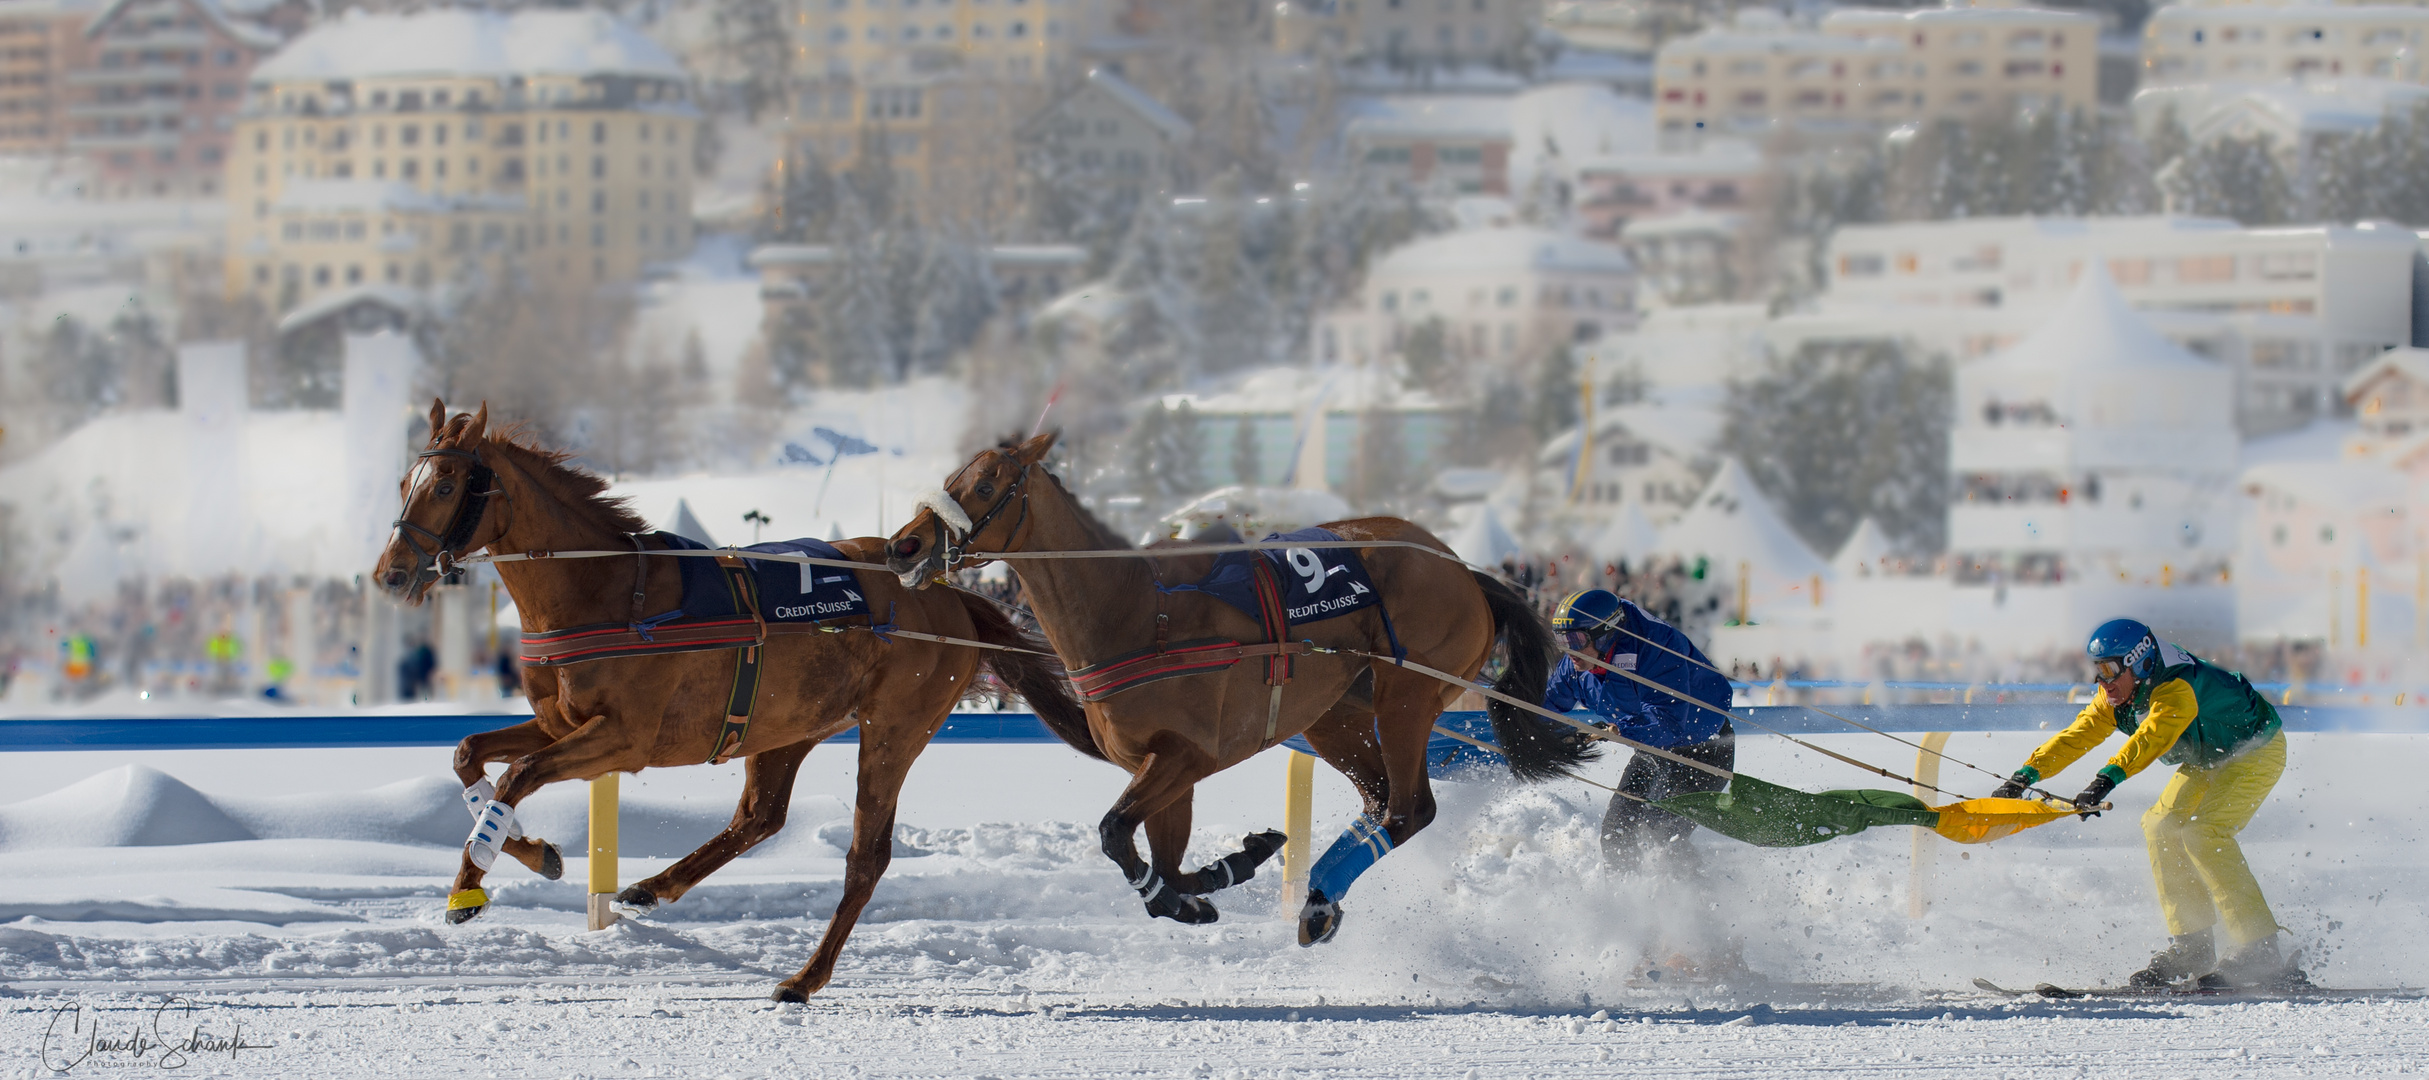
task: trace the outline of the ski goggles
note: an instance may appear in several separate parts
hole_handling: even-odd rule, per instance
[[[2128,672],[2124,657],[2094,659],[2093,664],[2098,681],[2103,682],[2113,681]]]

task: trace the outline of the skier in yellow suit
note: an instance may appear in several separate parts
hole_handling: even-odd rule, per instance
[[[2102,688],[2071,726],[2043,744],[1994,796],[2014,797],[2083,757],[2115,731],[2128,735],[2126,743],[2074,801],[2087,820],[2114,787],[2158,761],[2180,767],[2142,822],[2171,944],[2128,980],[2132,986],[2162,987],[2193,979],[2206,988],[2301,989],[2310,983],[2279,947],[2279,926],[2235,839],[2277,783],[2286,763],[2286,741],[2277,711],[2240,675],[2213,665],[2172,644],[2160,641],[2139,621],[2118,619],[2100,625],[2086,645]],[[2224,956],[2214,935],[2222,928]]]

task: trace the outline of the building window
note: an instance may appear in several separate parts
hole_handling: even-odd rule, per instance
[[[2235,280],[2235,257],[2230,254],[2181,258],[2176,261],[2177,278],[2183,282],[2222,282]]]
[[[604,178],[607,173],[607,159],[603,156],[596,156],[593,160],[591,174],[595,178]]]
[[[592,225],[592,242],[594,246],[604,246],[606,242],[606,226],[602,223]]]
[[[606,142],[608,137],[608,126],[605,121],[595,121],[593,127],[593,139],[594,143],[602,144]]]

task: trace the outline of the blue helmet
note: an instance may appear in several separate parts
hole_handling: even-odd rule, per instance
[[[1597,635],[1606,628],[1617,625],[1623,615],[1620,598],[1604,589],[1588,589],[1570,594],[1560,603],[1553,618],[1553,628],[1560,632],[1581,631]]]
[[[2122,669],[2131,672],[2139,679],[2149,678],[2158,663],[2158,644],[2154,634],[2146,624],[2130,619],[2114,619],[2100,625],[2092,634],[2086,645],[2087,656],[2097,665],[2104,660],[2118,662]]]

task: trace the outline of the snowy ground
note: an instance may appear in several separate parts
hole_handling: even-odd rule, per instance
[[[804,1008],[768,1005],[765,990],[806,959],[838,890],[851,750],[813,753],[786,834],[647,922],[585,932],[579,858],[557,884],[509,868],[492,912],[469,927],[445,927],[438,912],[465,825],[437,750],[0,755],[0,870],[0,1038],[0,1077],[47,1075],[81,1031],[122,1039],[170,992],[193,1006],[158,1019],[161,1031],[234,1033],[262,1048],[193,1055],[192,1069],[244,1076],[1092,1076],[1723,1075],[2104,1076],[2384,1075],[2423,1067],[2429,1003],[2401,994],[2322,1003],[2015,1003],[1972,990],[1976,975],[2009,984],[2112,982],[2162,939],[2131,812],[1964,849],[1932,840],[1931,912],[1911,919],[1912,834],[1888,829],[1797,851],[1767,851],[1705,836],[1706,887],[1673,891],[1600,870],[1592,848],[1600,794],[1584,785],[1443,785],[1440,821],[1361,881],[1339,941],[1297,949],[1270,875],[1215,898],[1226,918],[1203,929],[1147,919],[1094,848],[1093,823],[1122,778],[1055,746],[942,746],[914,771],[895,861],[830,990]],[[2419,844],[2429,737],[2295,736],[2291,769],[2245,845],[2309,969],[2323,984],[2375,988],[2429,985],[2429,856]],[[627,779],[625,880],[652,872],[721,825],[738,785],[733,768],[700,767]],[[1199,855],[1280,820],[1281,761],[1258,759],[1201,789]],[[1746,772],[1812,789],[1861,783],[1856,774],[1758,736],[1743,747]],[[1646,958],[1716,958],[1736,948],[1753,974],[1645,988]],[[576,851],[582,832],[578,787],[527,803],[532,828]],[[2031,742],[2023,733],[1960,736],[1950,753],[2004,771]],[[1316,807],[1321,841],[1349,815],[1347,788],[1326,774]],[[131,1053],[103,1051],[70,1075],[129,1067]],[[2119,792],[2137,810],[2159,790],[2148,774]],[[1833,747],[1898,763],[1870,738]]]

